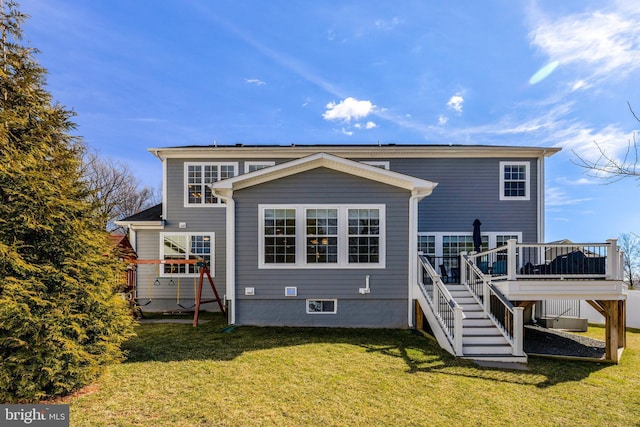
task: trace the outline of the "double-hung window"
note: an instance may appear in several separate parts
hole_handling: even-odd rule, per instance
[[[160,258],[164,260],[199,260],[206,261],[209,265],[212,276],[213,274],[213,261],[214,233],[184,233],[180,232],[172,233],[160,233],[161,248],[160,249]],[[167,276],[176,274],[179,275],[194,275],[198,274],[198,269],[196,264],[164,264],[160,275]]]
[[[530,198],[529,190],[530,186],[530,162],[500,162],[500,200],[529,200]]]
[[[385,268],[385,205],[260,205],[259,210],[260,229],[259,234],[259,268]]]
[[[338,263],[338,209],[306,209],[306,239],[307,243],[306,252],[306,260],[308,264],[334,263]]]
[[[184,168],[184,175],[186,187],[185,190],[185,206],[203,206],[221,204],[220,200],[213,196],[209,185],[218,181],[237,175],[237,163],[196,163],[186,162]]]
[[[349,256],[349,263],[378,263],[380,259],[380,210],[375,209],[348,209],[348,234]]]
[[[271,208],[263,210],[263,259],[265,264],[281,265],[286,264],[295,264],[296,260],[296,213],[295,209],[286,209]]]

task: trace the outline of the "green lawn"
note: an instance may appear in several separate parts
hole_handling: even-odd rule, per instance
[[[71,399],[71,426],[177,426],[332,425],[401,426],[405,425],[490,426],[518,425],[553,426],[639,425],[640,418],[640,330],[629,330],[628,347],[619,366],[531,358],[528,372],[480,368],[469,362],[455,359],[431,341],[406,330],[321,329],[240,327],[223,334],[221,318],[195,328],[182,324],[144,324],[137,328],[138,336],[128,343],[129,359],[124,363],[110,367],[88,394]],[[591,327],[588,335],[602,338],[603,328]]]

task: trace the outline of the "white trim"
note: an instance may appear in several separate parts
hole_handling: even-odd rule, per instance
[[[390,162],[388,161],[362,161],[360,162],[368,165],[382,168],[386,170],[390,170]]]
[[[121,226],[125,226],[131,229],[139,230],[156,229],[164,229],[164,221],[136,221],[132,222],[120,221],[114,221],[115,224]]]
[[[165,227],[163,222],[157,223],[159,222],[155,222],[153,223],[148,224],[142,223],[129,223],[129,225],[128,225],[131,229],[138,230],[163,230]]]
[[[382,204],[258,204],[258,269],[382,269],[386,268],[386,205]],[[308,209],[338,209],[338,263],[307,263],[306,256],[306,213]],[[265,253],[264,248],[264,218],[266,209],[294,209],[296,213],[295,255],[296,263],[276,264],[264,262]],[[379,232],[379,263],[349,263],[348,242],[348,212],[352,209],[377,209],[380,215]]]
[[[545,167],[544,162],[544,158],[539,158],[537,162],[537,223],[538,227],[537,234],[537,242],[545,242],[545,205],[544,182],[545,172],[544,174]]]
[[[168,168],[166,160],[162,160],[162,211],[161,215],[162,215],[161,219],[167,219],[168,201],[168,195],[167,168]]]
[[[530,161],[499,161],[499,178],[500,182],[499,187],[500,189],[499,200],[504,201],[526,201],[530,200],[531,174],[531,170]],[[525,166],[525,196],[505,196],[504,191],[505,190],[504,186],[505,182],[504,177],[504,170],[505,166]]]
[[[244,164],[244,173],[250,173],[255,171],[249,171],[250,166],[262,166],[264,167],[256,170],[259,170],[268,167],[274,166],[275,165],[275,161],[245,161]]]
[[[159,251],[159,259],[161,260],[165,259],[164,248],[164,240],[165,236],[186,236],[188,241],[191,236],[209,236],[210,240],[209,265],[211,277],[215,277],[215,232],[199,232],[197,231],[181,232],[166,231],[168,232],[159,232],[159,242],[160,246]],[[165,273],[163,267],[159,272],[160,277],[168,277],[172,276],[181,277],[198,277],[199,273]],[[187,252],[184,259],[189,259],[189,255],[199,255],[190,253],[190,247],[184,248]],[[189,246],[189,240],[186,245]],[[186,269],[188,270],[188,265],[186,265]]]
[[[420,196],[412,196],[409,200],[409,209],[408,230],[409,234],[408,239],[409,243],[408,254],[408,302],[408,317],[407,321],[410,328],[414,326],[414,307],[413,305],[415,284],[419,282],[417,281],[418,251],[418,235],[417,231],[418,225],[418,205],[421,198]]]
[[[350,160],[325,153],[316,153],[311,155],[250,173],[212,183],[209,188],[233,191],[246,188],[317,168],[323,167],[408,190],[419,192],[423,196],[429,195],[437,185],[437,183],[368,165],[357,161]]]
[[[306,314],[316,315],[320,315],[337,314],[337,309],[338,301],[337,299],[325,298],[310,298],[305,300],[306,310]],[[334,304],[334,310],[332,311],[309,311],[309,303],[312,301],[323,302],[328,301],[332,301]]]
[[[236,264],[235,253],[235,230],[236,226],[235,217],[235,201],[230,193],[226,194],[211,188],[215,196],[222,199],[227,206],[226,211],[226,229],[225,233],[226,241],[226,290],[225,299],[227,302],[227,320],[230,325],[235,324],[235,300],[236,296],[235,285],[236,284],[235,277]]]
[[[220,176],[221,173],[220,166],[233,166],[233,177],[238,176],[239,170],[239,162],[202,162],[197,161],[193,162],[183,162],[183,185],[182,189],[183,193],[183,202],[185,208],[198,207],[225,207],[224,206],[219,197],[216,203],[204,203],[204,192],[201,201],[198,203],[189,203],[188,180],[188,172],[189,166],[218,166],[218,171],[217,182],[221,181]],[[210,184],[204,183],[204,180],[201,184],[203,187],[203,192],[205,186],[210,187]],[[205,172],[201,171],[203,181]],[[166,204],[164,204],[162,209],[165,209]]]
[[[149,148],[148,151],[161,160],[168,158],[179,158],[226,159],[230,158],[245,159],[294,159],[321,152],[349,158],[371,159],[410,158],[528,158],[547,157],[559,152],[561,148],[551,147],[494,146],[462,145],[384,145],[380,146],[364,145],[329,146],[325,145],[310,145],[308,146],[254,146],[250,147],[236,146],[205,146],[185,147]]]

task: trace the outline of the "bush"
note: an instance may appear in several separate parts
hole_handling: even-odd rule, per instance
[[[66,394],[92,381],[106,364],[118,361],[122,356],[120,345],[132,332],[132,320],[124,300],[116,294],[120,266],[109,245],[105,229],[106,221],[91,203],[91,194],[81,172],[82,143],[68,134],[75,126],[70,120],[73,113],[52,102],[50,94],[44,90],[44,70],[32,57],[33,50],[19,46],[20,26],[25,17],[16,10],[13,2],[3,3],[0,24],[4,35],[0,40],[3,52],[0,62],[0,402],[18,402],[35,401],[44,397]]]

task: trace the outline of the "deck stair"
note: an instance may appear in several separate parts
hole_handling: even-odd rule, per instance
[[[527,356],[512,356],[512,347],[501,331],[490,318],[486,316],[483,308],[465,285],[459,284],[447,284],[446,286],[456,303],[462,307],[465,317],[463,321],[463,358],[475,360],[493,361],[517,363],[526,363]]]

